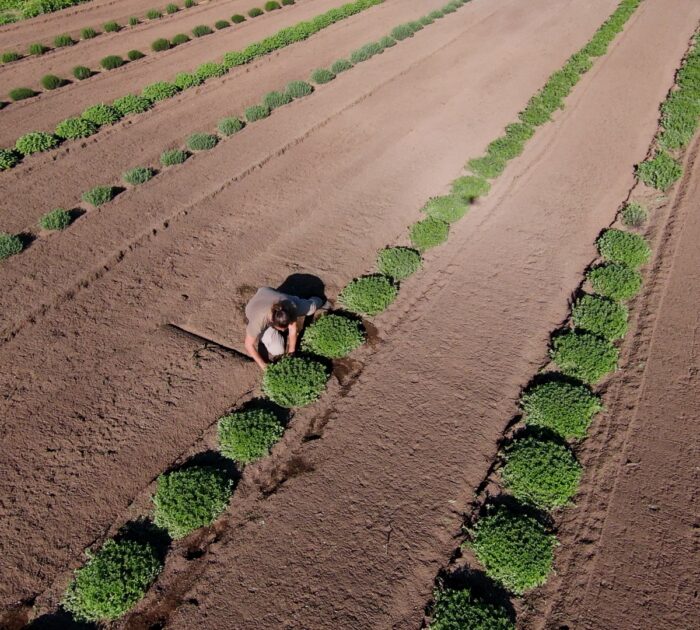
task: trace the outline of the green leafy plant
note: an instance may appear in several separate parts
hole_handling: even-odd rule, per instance
[[[21,239],[14,235],[3,232],[0,232],[0,260],[5,259],[22,251],[23,247]]]
[[[448,195],[430,198],[422,210],[430,217],[437,219],[446,223],[451,223],[457,221],[465,215],[468,209],[468,204],[462,197],[454,195]]]
[[[96,207],[98,207],[112,200],[116,195],[118,190],[110,186],[97,186],[82,194],[82,199],[86,202]]]
[[[217,20],[214,25],[217,30],[221,30],[229,27],[232,25],[226,20]]]
[[[183,469],[163,474],[158,478],[156,492],[153,498],[155,524],[167,530],[173,539],[183,538],[196,529],[211,524],[227,507],[232,489],[232,481],[226,473],[214,467],[202,466],[192,466]]]
[[[99,126],[113,124],[120,120],[121,114],[112,106],[107,104],[101,103],[88,108],[82,113],[81,117]]]
[[[468,168],[477,175],[486,179],[492,179],[499,176],[505,168],[507,162],[503,158],[489,154],[480,158],[473,158],[468,161]]]
[[[36,96],[36,92],[30,88],[20,87],[21,88],[16,88],[10,91],[9,94],[10,98],[14,101],[18,101],[23,100]]]
[[[227,71],[225,65],[214,62],[207,62],[199,66],[195,72],[195,74],[203,80],[215,77],[223,76]]]
[[[180,90],[175,84],[167,82],[157,82],[143,88],[142,93],[143,97],[153,102],[165,100],[174,97]]]
[[[125,62],[122,58],[116,55],[110,55],[103,58],[100,62],[100,64],[104,69],[109,70],[115,69],[121,67]]]
[[[187,139],[187,147],[192,151],[198,151],[209,150],[215,147],[219,140],[216,135],[203,133],[194,133]]]
[[[320,68],[313,71],[311,75],[311,80],[318,84],[324,84],[329,82],[334,79],[336,75],[332,71],[322,68]]]
[[[131,540],[116,541],[109,539],[95,555],[88,553],[88,561],[85,566],[75,572],[75,576],[64,595],[61,605],[79,621],[94,622],[115,619],[121,616],[133,607],[144,595],[162,569],[162,562],[156,550],[152,545]]]
[[[265,11],[271,11],[276,10],[281,8],[281,5],[277,2],[273,0],[269,0],[269,1],[265,3],[264,7]]]
[[[246,108],[245,113],[246,120],[249,122],[254,122],[261,119],[268,117],[270,114],[270,109],[265,105],[254,105]]]
[[[463,198],[468,201],[475,199],[488,193],[490,189],[490,183],[486,180],[480,177],[474,176],[463,176],[453,181],[451,190],[452,194]]]
[[[0,149],[0,171],[10,169],[17,165],[20,162],[21,158],[20,154],[14,149]]]
[[[122,26],[115,21],[109,21],[103,25],[103,28],[105,32],[117,32],[121,30]]]
[[[396,45],[397,44],[396,40],[389,36],[383,36],[378,42],[382,49],[390,48]]]
[[[146,111],[152,107],[151,101],[139,95],[129,94],[114,101],[113,104],[114,108],[123,116],[136,113],[141,113]]]
[[[133,26],[137,26],[140,22],[138,18],[134,16],[133,16],[128,19],[128,21],[129,25],[133,27]]]
[[[194,0],[185,0],[184,3],[184,7],[187,8],[191,8],[197,5],[196,1]]]
[[[633,233],[615,229],[606,229],[597,240],[597,245],[600,255],[607,261],[622,263],[634,268],[638,267],[644,264],[649,260],[651,253],[650,247],[642,236]]]
[[[413,36],[414,32],[409,24],[403,24],[394,28],[391,32],[391,36],[394,40],[401,41],[405,39]]]
[[[131,61],[135,61],[141,59],[145,57],[145,54],[138,50],[132,49],[127,52],[127,58]]]
[[[168,3],[170,4],[166,5],[165,10],[167,14],[173,14],[179,11],[179,7],[176,4],[172,3]]]
[[[162,153],[160,157],[160,161],[163,166],[171,166],[184,163],[188,157],[187,153],[181,150],[174,149],[172,150],[168,150]]]
[[[628,311],[625,306],[608,298],[586,294],[577,300],[572,309],[572,319],[575,327],[595,334],[610,340],[615,340],[623,337],[627,330]]]
[[[14,51],[8,51],[10,52],[5,52],[0,56],[0,60],[3,64],[12,62],[21,59],[21,55]]]
[[[266,94],[263,99],[263,103],[268,109],[273,110],[286,104],[290,103],[292,101],[292,97],[285,92],[285,93],[274,91]]]
[[[40,56],[51,50],[49,48],[40,43],[34,43],[28,46],[29,55]]]
[[[582,469],[571,451],[564,445],[554,440],[535,437],[525,437],[514,440],[505,450],[505,464],[500,473],[506,488],[519,500],[544,509],[550,509],[567,505],[575,494],[582,474]]]
[[[577,438],[584,438],[593,416],[603,409],[599,397],[591,392],[589,388],[583,384],[557,380],[552,380],[533,386],[524,392],[521,398],[520,403],[524,413],[524,422],[529,426],[539,427],[550,430],[566,439]]]
[[[384,275],[376,274],[353,279],[339,294],[339,302],[350,311],[362,315],[374,316],[385,310],[396,298],[398,289],[391,279]]]
[[[500,582],[510,591],[518,595],[547,581],[553,562],[553,551],[557,540],[533,517],[518,513],[504,506],[499,506],[493,512],[482,517],[476,525],[471,546],[475,554],[484,567],[487,575]]]
[[[92,71],[88,67],[82,66],[77,66],[73,68],[72,73],[75,78],[82,81],[92,76]]]
[[[617,300],[627,300],[637,295],[642,285],[642,275],[636,270],[624,264],[614,263],[608,263],[603,265],[595,267],[588,272],[587,277],[596,293]]]
[[[238,14],[234,14],[231,18],[231,21],[235,24],[239,24],[245,21],[247,19],[242,15]]]
[[[415,248],[422,252],[430,248],[437,246],[446,241],[449,233],[449,224],[439,219],[430,216],[425,219],[411,225],[409,229],[409,235],[411,242]]]
[[[97,36],[98,34],[96,30],[90,27],[86,27],[88,28],[83,28],[81,31],[81,39],[86,40],[91,39]]]
[[[263,381],[263,390],[270,400],[283,407],[299,407],[307,405],[315,401],[325,389],[328,378],[327,370],[323,364],[310,358],[304,357],[286,356],[277,362],[269,365],[264,372]]]
[[[487,148],[487,153],[494,158],[506,161],[514,158],[521,154],[524,148],[524,143],[518,136],[506,134],[498,138],[490,143]]]
[[[659,136],[659,143],[664,149],[671,150],[679,149],[687,145],[695,134],[700,116],[700,100],[697,89],[693,94],[689,94],[690,90],[683,88],[672,93],[661,106],[663,130]]]
[[[209,26],[203,25],[196,25],[192,30],[193,35],[198,38],[207,35],[212,34],[213,30]]]
[[[248,15],[249,17],[254,18],[263,15],[264,11],[259,8],[253,8],[248,11]]]
[[[56,89],[67,83],[62,79],[57,76],[49,74],[42,77],[41,82],[42,86],[47,90],[52,90]]]
[[[381,273],[391,278],[395,281],[400,281],[410,276],[421,268],[422,262],[420,254],[417,250],[406,247],[388,247],[379,252],[377,260],[377,267]]]
[[[172,37],[171,43],[173,46],[177,46],[186,43],[190,41],[190,37],[188,35],[181,33],[179,33]]]
[[[230,136],[238,132],[244,127],[244,123],[239,119],[235,117],[228,117],[219,121],[218,126],[219,131],[225,136]]]
[[[59,140],[54,134],[43,132],[29,132],[19,138],[16,142],[15,148],[23,155],[29,155],[34,153],[47,151],[54,148],[59,145]]]
[[[570,331],[554,338],[551,353],[552,358],[564,374],[577,378],[589,383],[595,383],[607,374],[615,370],[617,366],[618,356],[618,349],[608,341],[590,333]]]
[[[473,594],[470,588],[464,587],[460,588],[445,588],[438,590],[434,593],[434,602],[431,614],[430,630],[515,630],[515,625],[508,611],[501,605],[495,604]]]
[[[664,191],[668,189],[682,175],[682,167],[678,162],[665,151],[661,150],[655,153],[654,157],[647,160],[637,165],[636,174],[638,178],[648,186]]]
[[[173,82],[176,86],[182,90],[185,90],[189,88],[203,83],[203,79],[199,75],[187,73],[178,73],[174,79]]]
[[[89,137],[98,131],[98,125],[86,119],[79,117],[66,119],[62,121],[56,126],[55,133],[59,138],[67,139],[75,139]]]
[[[124,172],[123,177],[124,181],[132,185],[139,185],[151,180],[155,173],[152,168],[146,167],[136,167]]]
[[[55,37],[53,41],[55,47],[63,47],[72,46],[75,42],[70,35],[66,34],[62,34]]]
[[[381,45],[377,43],[371,43],[365,45],[351,53],[350,60],[354,65],[365,61],[369,59],[373,56],[382,52],[383,49]]]
[[[648,219],[648,213],[645,207],[636,202],[631,202],[624,205],[621,213],[622,221],[626,226],[637,227],[643,224]]]
[[[435,10],[433,11],[432,11],[428,14],[433,20],[442,18],[446,14],[441,10]]]
[[[314,87],[310,84],[306,82],[302,81],[293,81],[287,84],[286,91],[286,95],[292,99],[296,99],[304,97],[310,95],[314,91]]]
[[[319,318],[304,330],[302,342],[302,350],[327,358],[335,359],[344,357],[364,343],[364,336],[359,322],[341,315],[327,314]]]
[[[151,47],[154,52],[158,52],[170,49],[170,43],[167,39],[163,38],[158,38],[152,42]]]
[[[220,419],[218,423],[218,435],[219,449],[222,455],[238,463],[245,464],[255,461],[267,455],[274,444],[282,437],[284,429],[277,416],[273,411],[260,408],[253,408],[235,412]]]
[[[352,68],[353,64],[349,61],[345,59],[339,59],[332,64],[331,68],[331,72],[336,75],[346,71]]]
[[[281,0],[281,4],[284,6],[289,6],[295,4],[295,0]]]
[[[148,19],[153,20],[162,18],[162,12],[156,9],[151,9],[147,11],[146,16]]]
[[[71,216],[68,211],[62,208],[57,208],[41,216],[39,224],[42,229],[54,231],[58,230],[62,230],[69,226],[71,222]]]

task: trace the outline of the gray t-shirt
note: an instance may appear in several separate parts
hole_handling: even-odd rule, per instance
[[[259,289],[253,297],[248,303],[245,309],[245,313],[247,320],[246,334],[257,339],[267,329],[271,322],[271,313],[273,305],[277,303],[283,302],[291,305],[295,316],[298,314],[304,314],[302,309],[300,309],[301,303],[306,301],[294,296],[285,294],[268,287],[264,287]]]

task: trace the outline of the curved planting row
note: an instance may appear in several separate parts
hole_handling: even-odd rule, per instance
[[[52,13],[73,6],[91,1],[89,0],[3,0],[0,6],[0,25],[10,24],[18,21],[35,17],[42,14]]]
[[[235,469],[265,457],[283,434],[291,409],[308,405],[318,400],[326,388],[333,360],[345,357],[365,342],[365,332],[360,317],[376,315],[386,309],[396,298],[402,281],[422,267],[421,251],[434,245],[428,240],[416,244],[416,249],[402,246],[388,247],[377,253],[377,272],[354,279],[340,293],[338,299],[345,311],[323,314],[305,329],[300,344],[302,354],[287,356],[267,367],[263,377],[262,388],[266,398],[248,403],[219,419],[217,430],[221,459],[203,464],[197,456],[184,465],[159,476],[153,500],[153,516],[141,522],[137,534],[127,528],[105,542],[97,552],[88,554],[88,562],[78,570],[65,592],[61,605],[79,621],[103,621],[121,617],[141,600],[163,567],[170,541],[182,538],[200,528],[210,525],[227,507],[234,488]],[[469,182],[462,182],[463,193],[452,195],[450,217],[464,213],[476,190],[488,190],[488,183],[477,178],[466,178]],[[436,19],[455,11],[469,0],[455,0],[420,21],[399,27],[401,34],[409,28],[414,32]],[[425,212],[444,206],[435,198],[426,203]]]
[[[292,81],[284,89],[267,93],[259,104],[250,106],[239,116],[230,116],[220,120],[215,133],[195,133],[188,138],[182,148],[165,150],[160,157],[161,169],[184,163],[195,153],[213,149],[224,139],[239,132],[247,125],[270,116],[275,109],[313,93],[314,85],[304,81]],[[110,106],[103,104],[88,108],[80,118],[69,119],[57,125],[57,133],[65,138],[80,138],[89,136],[100,126],[116,123],[128,109],[137,110],[178,93],[179,85],[162,82],[145,87],[140,97],[133,95]],[[335,79],[337,75],[408,38],[436,20],[456,10],[452,3],[417,20],[397,26],[386,36],[375,42],[371,42],[350,53],[349,58],[340,58],[328,68],[318,68],[311,73],[310,80],[317,84],[323,84]],[[447,237],[448,223],[464,215],[467,206],[451,207],[455,199],[447,197],[430,200],[425,209],[429,219],[413,227],[411,231],[411,241],[418,250],[439,244]],[[103,206],[125,190],[124,184],[135,187],[145,183],[161,172],[150,166],[136,166],[122,174],[121,181],[114,185],[100,185],[82,194],[82,202],[94,207]],[[50,232],[64,230],[79,216],[85,212],[85,208],[56,208],[41,217],[38,224],[41,229]],[[18,236],[0,232],[0,261],[23,250],[23,240]],[[24,152],[35,152],[51,140],[47,135],[37,133],[24,136],[19,142]],[[459,185],[461,194],[476,196],[468,181]],[[180,76],[184,83],[204,80],[196,75]]]
[[[232,68],[250,63],[256,59],[297,42],[305,40],[316,33],[336,23],[379,4],[385,0],[356,0],[337,8],[332,9],[308,21],[303,21],[291,27],[284,28],[273,35],[250,45],[241,51],[232,51],[225,54],[221,62],[213,61],[202,64],[193,72],[180,72],[169,82],[162,81],[154,84],[172,86],[156,100],[140,95],[128,94],[115,100],[110,106],[119,113],[118,119],[97,123],[85,117],[85,113],[61,122],[53,132],[34,131],[18,138],[13,148],[0,149],[0,171],[12,168],[21,162],[24,157],[33,153],[49,151],[59,146],[64,140],[88,137],[98,132],[100,125],[111,124],[123,116],[143,113],[152,107],[157,101],[172,97],[180,92],[197,86],[209,79],[226,75]],[[59,128],[65,123],[75,125],[74,121],[79,121],[81,131],[76,135],[65,136]],[[101,103],[87,109],[88,111],[105,106]]]
[[[229,20],[223,19],[217,20],[211,27],[203,24],[195,26],[190,33],[178,33],[169,39],[159,38],[152,42],[150,48],[152,53],[162,52],[189,42],[193,38],[198,38],[212,34],[217,30],[222,30],[246,21],[246,16],[236,13]],[[103,71],[109,71],[146,57],[145,53],[139,50],[131,50],[126,53],[126,59],[119,55],[109,55],[100,60],[100,69],[94,69],[81,65],[74,67],[72,73],[75,80],[83,81]],[[71,80],[49,74],[42,77],[40,81],[45,91],[51,91],[70,84]],[[36,96],[42,92],[26,87],[19,87],[9,91],[9,96],[12,101],[19,101]],[[295,0],[270,0],[264,4],[265,11],[273,11],[295,4]],[[55,37],[54,42],[55,47],[71,46],[78,43],[66,34]],[[30,54],[40,55],[49,50],[40,44],[31,44]],[[81,34],[82,40],[94,38],[99,33],[91,28],[85,28]],[[121,30],[122,26],[114,22],[109,22],[104,25],[105,32],[113,32]],[[248,18],[255,18],[265,13],[262,9],[255,7],[247,11]],[[12,61],[21,58],[17,53],[3,53],[2,62]],[[149,19],[158,19],[162,17],[162,12],[152,9],[147,15]],[[179,7],[173,3],[166,6],[166,12],[173,13],[179,11]],[[185,0],[185,7],[196,6],[195,0]],[[139,23],[137,18],[132,18],[129,25],[135,25]]]
[[[651,258],[651,248],[642,236],[626,229],[608,228],[601,233],[596,241],[599,257],[587,272],[566,326],[553,334],[549,355],[557,369],[538,375],[520,396],[521,421],[501,451],[495,467],[495,480],[504,493],[498,500],[487,503],[468,531],[466,546],[470,548],[487,576],[510,594],[517,596],[544,583],[552,569],[555,543],[553,510],[569,505],[577,491],[582,469],[575,455],[577,446],[586,436],[593,417],[603,408],[600,396],[593,389],[598,382],[617,368],[619,342],[627,332],[628,309],[626,303],[641,290],[643,278],[639,270]],[[638,181],[665,192],[682,173],[679,161],[665,151],[677,151],[688,144],[700,122],[700,35],[696,35],[693,45],[676,76],[676,86],[661,107],[661,128],[653,145],[654,155],[637,166]],[[514,628],[512,607],[492,593],[475,594],[471,587],[443,585],[435,593],[430,628],[442,630],[455,627],[486,628]],[[627,228],[641,226],[648,213],[641,203],[629,200],[620,209],[617,220]],[[629,12],[638,3],[627,2]]]

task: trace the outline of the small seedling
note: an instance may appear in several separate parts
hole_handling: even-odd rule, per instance
[[[123,116],[136,113],[143,113],[152,107],[152,102],[139,95],[129,94],[114,101],[113,104],[114,108]]]
[[[127,171],[123,175],[123,180],[132,185],[140,185],[150,180],[154,175],[154,171],[148,167],[136,167]]]
[[[187,153],[181,150],[174,149],[163,152],[160,157],[160,161],[163,166],[171,166],[184,163],[188,157]]]
[[[273,110],[286,104],[290,103],[292,101],[292,97],[285,92],[285,93],[274,91],[266,94],[263,99],[263,103],[268,109]]]
[[[400,281],[410,276],[421,268],[422,264],[422,260],[420,254],[417,250],[406,247],[389,247],[380,251],[377,260],[377,267],[380,272],[396,281]]]
[[[42,86],[47,90],[53,90],[58,88],[65,84],[64,80],[55,75],[49,75],[42,76],[41,82]]]
[[[10,91],[9,94],[10,98],[14,101],[18,101],[23,100],[36,96],[36,92],[30,88],[20,87],[21,88],[16,88]]]
[[[597,241],[597,246],[601,257],[608,261],[622,263],[634,268],[636,268],[648,262],[651,255],[651,250],[645,239],[641,236],[633,233],[615,229],[606,229]]]
[[[554,338],[551,351],[551,357],[564,374],[584,381],[588,383],[596,383],[603,377],[616,369],[618,358],[618,349],[608,341],[590,333],[572,331],[559,335]]]
[[[319,318],[304,330],[301,348],[307,352],[331,359],[336,359],[344,357],[364,343],[364,334],[358,321],[344,316],[333,314],[328,314]]]
[[[137,26],[140,22],[138,18],[134,16],[133,16],[129,18],[128,22],[130,26]]]
[[[644,206],[636,202],[631,202],[624,205],[621,213],[622,221],[626,226],[633,227],[639,227],[648,219],[648,213]]]
[[[637,295],[641,288],[642,284],[642,276],[639,271],[623,264],[615,263],[608,263],[591,269],[588,273],[587,277],[596,293],[610,298],[616,300],[628,300]]]
[[[301,407],[316,401],[325,389],[328,378],[328,372],[323,364],[310,358],[304,357],[286,356],[277,362],[271,364],[266,368],[263,378],[263,390],[270,400],[283,407]]]
[[[511,615],[505,607],[500,604],[490,602],[473,594],[469,588],[444,588],[435,592],[434,597],[435,601],[431,613],[430,630],[515,630],[515,625]]]
[[[422,252],[428,249],[439,245],[446,241],[449,233],[449,225],[443,221],[432,217],[429,217],[421,221],[414,223],[409,229],[409,235],[411,242],[415,248]]]
[[[168,50],[170,47],[170,43],[167,39],[163,38],[158,38],[151,43],[151,48],[154,52],[158,52]]]
[[[349,61],[345,59],[339,59],[332,64],[331,69],[332,73],[336,74],[336,75],[346,71],[352,68],[353,64]]]
[[[73,117],[60,122],[56,127],[55,132],[58,137],[68,140],[89,137],[98,131],[98,125],[90,121],[80,117]]]
[[[175,84],[166,82],[158,82],[147,86],[142,91],[142,96],[147,99],[153,102],[156,102],[168,99],[174,97],[180,90]]]
[[[92,76],[92,71],[88,67],[82,66],[77,66],[73,68],[72,73],[75,78],[82,81]]]
[[[199,25],[192,28],[192,33],[196,38],[211,34],[213,33],[213,30],[209,27],[205,25]]]
[[[145,54],[138,50],[131,50],[127,52],[127,58],[131,61],[135,61],[141,59],[145,57]]]
[[[184,7],[187,8],[191,8],[195,6],[197,6],[197,4],[195,0],[185,0],[184,3]]]
[[[437,219],[446,223],[452,223],[462,218],[466,213],[468,209],[468,202],[464,201],[463,197],[452,195],[445,195],[447,196],[434,197],[429,200],[422,209],[428,216]]]
[[[23,155],[29,155],[34,153],[47,151],[54,148],[59,145],[59,140],[54,134],[43,132],[30,132],[20,137],[16,142],[15,148]]]
[[[306,82],[302,81],[293,81],[287,84],[286,91],[286,95],[292,99],[296,99],[304,97],[309,95],[314,92],[314,87],[310,84]]]
[[[648,186],[664,191],[668,190],[673,183],[682,176],[682,167],[678,162],[665,151],[657,151],[653,158],[647,160],[641,163],[637,166],[636,173],[637,177]]]
[[[334,79],[336,75],[332,71],[322,68],[320,68],[313,71],[311,75],[311,80],[318,84],[324,84],[329,82]]]
[[[125,61],[120,57],[116,55],[109,55],[101,60],[100,64],[104,69],[109,70],[118,68],[124,65]]]
[[[340,303],[350,311],[362,315],[374,316],[385,310],[395,299],[399,290],[389,277],[379,274],[354,278],[341,292],[339,296]]]
[[[75,42],[70,35],[66,34],[62,34],[55,37],[53,41],[55,47],[60,48],[58,47],[63,47],[72,46]]]
[[[249,409],[235,412],[220,419],[218,423],[218,435],[219,449],[222,455],[238,463],[247,464],[268,455],[271,448],[283,435],[284,429],[277,416],[273,411],[262,409]]]
[[[235,117],[228,117],[219,121],[218,126],[218,130],[225,136],[230,136],[238,132],[244,127],[244,123],[239,119]]]
[[[86,109],[81,115],[81,117],[100,126],[105,125],[114,124],[121,118],[121,114],[113,106],[105,104],[97,104]]]
[[[98,207],[112,200],[116,196],[117,192],[115,188],[108,186],[98,186],[82,194],[82,200],[96,207]]]
[[[270,109],[265,105],[254,105],[246,108],[245,113],[246,120],[249,122],[254,122],[261,119],[268,117],[270,114]]]
[[[5,259],[22,251],[23,247],[21,239],[14,235],[3,232],[0,232],[0,260]]]
[[[71,216],[69,212],[62,208],[57,208],[45,214],[40,218],[39,223],[40,227],[45,230],[49,230],[53,231],[62,230],[68,227],[71,222]]]

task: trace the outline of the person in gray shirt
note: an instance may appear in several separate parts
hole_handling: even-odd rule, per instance
[[[280,292],[268,287],[259,289],[246,306],[245,313],[247,321],[245,343],[246,352],[251,356],[262,370],[266,368],[269,360],[273,360],[285,354],[294,354],[298,337],[303,327],[305,317],[314,313],[324,305],[324,299],[317,297],[306,299]],[[261,354],[260,345],[264,346],[266,357]]]

